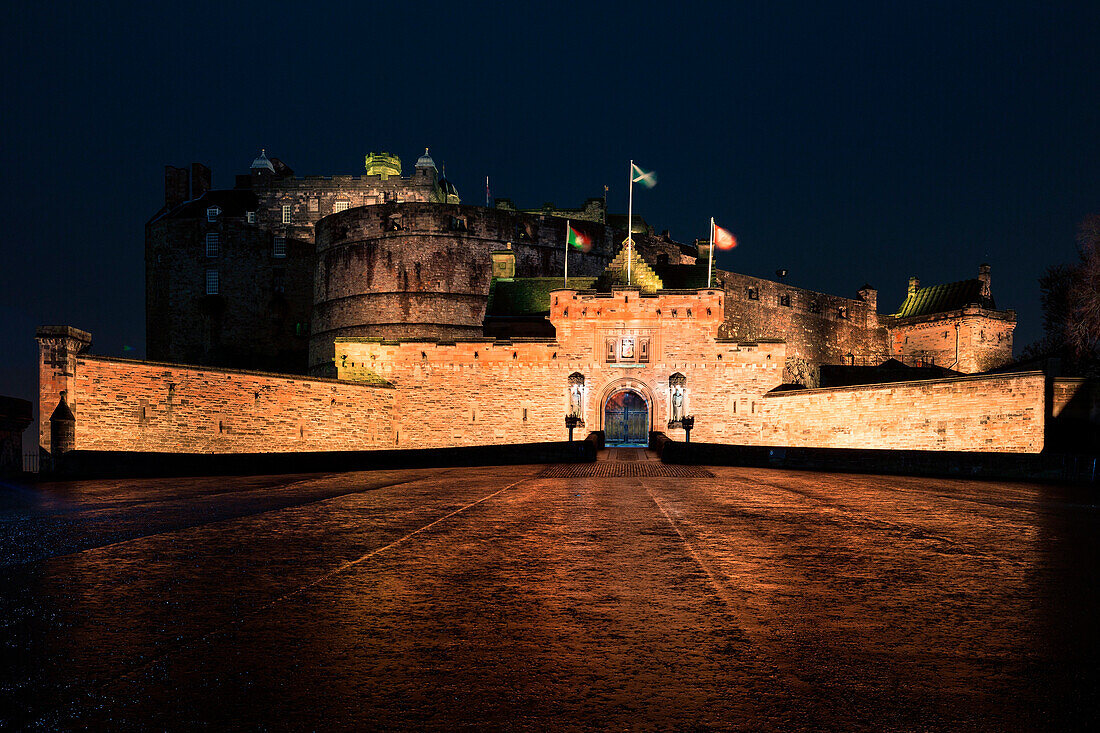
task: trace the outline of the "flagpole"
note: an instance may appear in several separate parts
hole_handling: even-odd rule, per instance
[[[570,223],[568,219],[566,221],[565,244],[565,256],[564,279],[564,285],[566,289],[568,286],[568,266],[569,244],[569,239]]]
[[[708,266],[708,283],[707,287],[711,288],[711,274],[713,270],[714,262],[714,232],[715,222],[713,217],[710,218],[710,250]]]
[[[628,273],[627,284],[631,284],[632,250],[633,243],[632,240],[632,190],[634,179],[634,168],[633,159],[630,162],[629,186],[628,203],[628,218],[627,227],[628,231],[627,244]]]

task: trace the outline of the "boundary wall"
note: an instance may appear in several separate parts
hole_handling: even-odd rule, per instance
[[[343,383],[332,380],[118,359],[80,353],[87,345],[87,333],[65,327],[40,328],[40,447],[48,454],[61,450],[185,453],[244,453],[361,450],[392,447],[393,389],[388,385]],[[52,446],[51,417],[72,422],[71,445]]]
[[[771,431],[763,444],[792,447],[1039,453],[1045,446],[1046,380],[1041,372],[1017,373],[771,393],[767,395]]]

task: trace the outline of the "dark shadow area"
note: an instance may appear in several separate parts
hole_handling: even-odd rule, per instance
[[[73,450],[54,459],[53,478],[103,478],[181,476],[284,474],[294,473],[339,472],[402,468],[583,462],[596,460],[597,442],[591,437],[585,440],[553,442],[400,450],[210,454],[94,451]]]
[[[1033,480],[1089,484],[1100,480],[1100,462],[1096,455],[1045,452],[1038,454],[829,448],[729,445],[723,444],[674,441],[657,432],[651,439],[650,448],[660,453],[662,462],[675,464],[761,467],[821,471],[989,479]]]

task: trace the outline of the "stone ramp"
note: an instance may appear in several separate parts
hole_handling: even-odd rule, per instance
[[[594,463],[566,464],[550,465],[539,474],[539,478],[584,478],[588,477],[605,478],[711,478],[715,475],[707,470],[692,466],[668,465],[655,461],[634,459],[625,461],[601,460]]]

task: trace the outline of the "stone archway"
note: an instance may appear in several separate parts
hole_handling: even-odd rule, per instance
[[[639,392],[629,389],[623,389],[612,394],[605,402],[603,407],[606,444],[611,446],[634,445],[648,445],[650,409],[645,399]]]
[[[609,445],[644,445],[648,444],[650,430],[652,430],[655,402],[652,392],[643,384],[632,379],[623,379],[608,385],[604,390],[599,404],[601,428],[604,432],[605,441]]]

